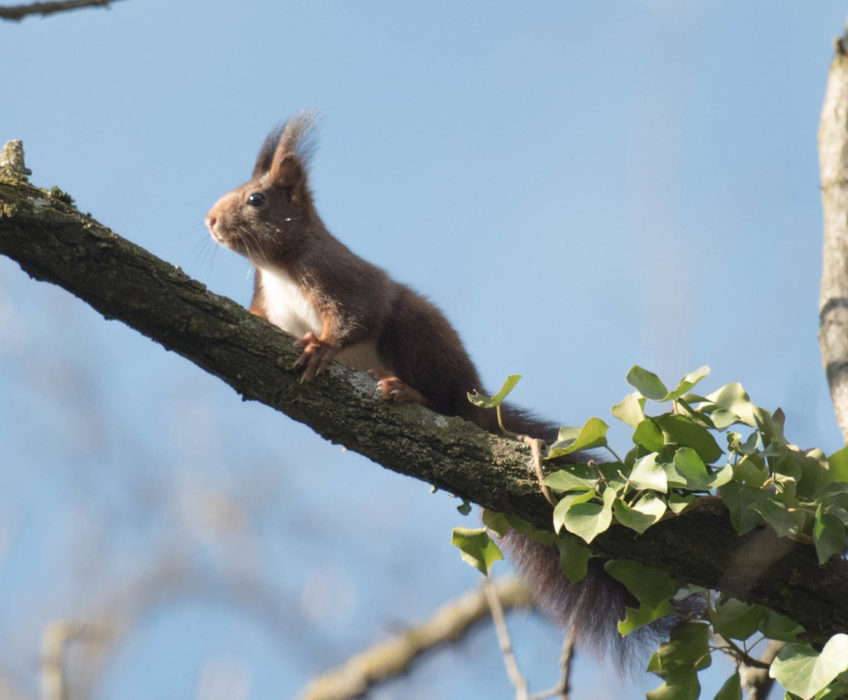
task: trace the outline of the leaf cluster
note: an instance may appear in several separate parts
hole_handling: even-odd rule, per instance
[[[607,442],[608,424],[594,416],[579,427],[561,427],[557,440],[545,449],[543,459],[548,468],[542,484],[557,496],[553,512],[553,532],[538,532],[515,516],[484,512],[484,528],[455,535],[454,543],[463,550],[463,558],[485,574],[500,553],[485,528],[502,537],[510,528],[560,548],[563,572],[574,582],[583,578],[592,553],[587,545],[615,522],[640,534],[662,519],[673,517],[700,497],[717,494],[727,506],[733,527],[741,536],[758,526],[768,525],[781,537],[807,537],[814,543],[819,563],[844,554],[848,516],[848,446],[827,457],[818,449],[801,450],[784,437],[785,416],[780,409],[770,412],[754,404],[738,382],[702,396],[692,390],[710,372],[706,365],[686,375],[670,391],[655,373],[634,365],[626,379],[635,390],[611,408],[612,416],[632,429],[632,446],[621,458]],[[791,698],[831,698],[848,691],[848,636],[836,634],[819,653],[803,641],[803,630],[790,620],[766,608],[715,595],[671,578],[666,572],[629,560],[606,561],[605,571],[623,583],[639,602],[638,609],[628,608],[618,630],[623,635],[673,613],[681,619],[651,659],[648,669],[664,681],[648,698],[697,698],[700,693],[697,672],[710,665],[714,648],[730,654],[738,665],[751,662],[750,649],[764,639],[788,641],[770,668],[770,674],[785,686]],[[520,378],[515,374],[494,397],[474,396],[476,405],[498,409]],[[715,696],[720,700],[742,697],[738,669]]]

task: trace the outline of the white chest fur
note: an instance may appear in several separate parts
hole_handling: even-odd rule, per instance
[[[322,321],[314,306],[306,297],[285,270],[278,268],[257,268],[264,294],[264,303],[268,320],[284,330],[300,338],[310,331],[320,337],[322,329]],[[381,366],[376,350],[375,340],[369,340],[345,348],[336,356],[336,360],[346,365],[363,371],[376,368]]]
[[[287,272],[279,268],[257,268],[257,274],[261,275],[260,279],[264,295],[265,307],[270,321],[284,330],[299,337],[311,331],[317,335],[321,333],[322,325],[321,320],[316,310]]]

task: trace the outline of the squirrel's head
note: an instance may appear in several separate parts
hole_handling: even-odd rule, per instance
[[[307,166],[312,147],[310,138],[315,122],[315,116],[305,113],[289,121],[269,134],[257,158],[251,180],[220,198],[206,215],[205,221],[212,237],[215,241],[247,257],[256,264],[283,262],[296,256],[308,243],[316,217],[307,183]]]

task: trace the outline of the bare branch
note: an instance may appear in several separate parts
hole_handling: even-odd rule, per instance
[[[27,4],[0,7],[0,19],[19,21],[28,16],[39,14],[43,16],[76,9],[92,7],[106,7],[119,0],[58,0],[50,2],[38,2]]]
[[[0,253],[15,259],[31,276],[61,285],[110,318],[117,318],[229,383],[247,399],[261,401],[308,425],[327,439],[342,444],[399,473],[418,478],[495,511],[516,514],[542,529],[551,529],[552,509],[539,489],[529,449],[522,443],[486,432],[461,419],[439,416],[418,405],[400,406],[378,399],[375,382],[365,374],[336,365],[310,383],[300,384],[298,372],[291,369],[297,354],[292,345],[293,338],[226,298],[215,295],[177,269],[115,234],[69,205],[69,197],[56,189],[48,193],[0,171]],[[777,537],[770,528],[758,528],[739,538],[731,527],[725,505],[716,497],[700,498],[681,515],[657,523],[641,535],[616,525],[593,540],[590,548],[601,557],[630,559],[666,570],[675,578],[722,592],[743,601],[763,604],[803,624],[813,644],[822,644],[836,632],[848,632],[848,562],[836,557],[819,567],[814,547],[809,542]]]
[[[774,685],[775,680],[769,676],[768,669],[785,643],[778,640],[771,640],[757,666],[751,666],[744,664],[740,667],[742,685],[748,692],[747,700],[765,700]]]
[[[561,672],[561,679],[559,684],[553,688],[539,693],[534,693],[529,700],[548,700],[551,698],[557,698],[560,700],[569,700],[571,689],[571,676],[573,663],[576,651],[577,632],[577,628],[573,625],[568,628],[563,644],[560,662]]]
[[[109,624],[70,620],[57,620],[48,624],[42,633],[41,658],[41,700],[66,700],[69,696],[65,675],[65,658],[68,646],[73,642],[87,639],[100,640],[110,637],[113,632]]]
[[[820,319],[819,342],[837,420],[844,438],[848,443],[848,33],[835,41],[835,55],[829,71],[819,130],[819,152],[824,224],[823,266],[819,307]]]
[[[484,591],[473,591],[440,607],[429,621],[421,625],[404,630],[395,636],[349,659],[345,664],[314,679],[300,697],[300,700],[343,700],[360,696],[376,684],[406,672],[412,663],[437,645],[457,641],[467,634],[474,625],[488,619],[490,604]],[[500,580],[491,586],[491,593],[496,604],[507,609],[527,607],[530,603],[530,596],[523,584],[516,578]]]
[[[511,638],[507,627],[503,608],[500,602],[499,597],[490,578],[486,576],[483,582],[483,590],[488,603],[509,680],[516,689],[515,700],[528,700],[528,689],[526,680],[520,670],[513,650]]]

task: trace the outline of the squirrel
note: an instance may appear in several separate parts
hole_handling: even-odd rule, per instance
[[[204,218],[213,240],[248,258],[255,268],[254,291],[249,310],[300,338],[296,342],[303,350],[295,365],[303,368],[302,381],[310,381],[334,360],[372,374],[378,381],[378,390],[385,399],[401,403],[418,403],[444,415],[463,417],[490,432],[500,432],[495,412],[474,406],[467,399],[468,391],[483,391],[479,375],[454,328],[437,307],[410,288],[391,279],[384,270],[360,258],[328,231],[317,213],[308,182],[308,166],[313,147],[314,115],[305,112],[272,131],[263,143],[249,181],[221,197]],[[615,623],[624,617],[624,606],[636,603],[627,590],[603,571],[601,560],[591,559],[587,576],[577,584],[570,582],[560,568],[558,551],[511,530],[501,541],[524,576],[539,605],[563,626],[571,625],[578,635],[600,650],[610,645],[625,654]],[[514,432],[551,442],[557,437],[557,427],[510,406],[503,406],[503,420]]]

